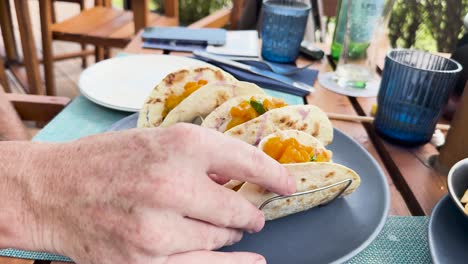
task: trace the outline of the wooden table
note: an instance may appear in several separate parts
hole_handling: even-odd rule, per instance
[[[354,122],[332,120],[332,124],[356,140],[373,156],[383,169],[388,182],[391,195],[391,204],[390,215],[408,216],[413,215],[430,215],[433,207],[446,192],[446,176],[432,169],[428,164],[429,157],[438,153],[432,145],[428,144],[418,147],[409,148],[397,146],[387,142],[376,134],[372,126]],[[316,105],[327,112],[356,115],[368,115],[372,106],[376,102],[376,98],[353,98],[334,93],[322,87],[317,81],[314,85],[315,91],[304,99],[307,103]],[[162,54],[162,50],[150,50],[141,48],[141,39],[139,35],[123,50],[127,53],[151,53]],[[4,258],[0,257],[0,263],[13,264],[41,264],[50,262]],[[310,67],[322,73],[332,69],[326,58],[316,62]],[[296,61],[299,66],[311,63],[306,59],[301,57]],[[187,56],[191,54],[178,52],[174,54]],[[61,262],[53,262],[50,264],[65,264]]]
[[[387,177],[391,194],[391,215],[425,215],[430,214],[432,208],[438,200],[442,197],[443,191],[437,192],[434,187],[439,185],[433,182],[427,187],[420,186],[414,190],[418,198],[414,198],[411,194],[411,188],[409,191],[404,187],[408,181],[412,180],[411,169],[419,169],[422,167],[426,168],[419,157],[411,153],[419,151],[420,157],[429,155],[434,148],[429,145],[414,149],[408,149],[396,147],[385,142],[376,135],[371,128],[360,123],[332,120],[333,125],[355,139],[365,147],[381,166]],[[364,115],[362,110],[369,112],[370,108],[375,101],[375,98],[360,100],[334,93],[324,88],[317,81],[314,85],[315,91],[304,99],[307,103],[316,105],[327,112],[355,115]],[[164,53],[160,50],[141,49],[141,37],[137,36],[129,44],[123,52],[132,53]],[[316,62],[311,68],[323,72],[331,71],[332,67],[325,58]],[[308,64],[312,62],[300,56],[296,62],[299,66]],[[431,169],[427,169],[427,173],[423,175],[429,179],[435,178],[428,173],[437,174]],[[390,155],[384,147],[392,148],[392,151],[400,151]],[[405,157],[404,159],[392,159],[392,155],[399,155]],[[415,205],[425,206],[425,210],[415,210]],[[169,54],[185,55],[186,56],[191,54],[178,52],[173,52]],[[395,164],[396,161],[401,162],[401,166],[399,170],[400,163]],[[324,50],[328,52],[327,47],[323,46]],[[431,194],[435,194],[433,199]]]

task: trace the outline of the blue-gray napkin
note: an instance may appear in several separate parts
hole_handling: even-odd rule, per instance
[[[238,69],[233,67],[196,57],[196,59],[205,61],[223,69],[231,74],[236,78],[241,81],[246,81],[254,83],[263,88],[268,89],[274,90],[286,93],[297,95],[303,97],[308,95],[308,92],[292,87],[272,79],[268,78]],[[286,76],[296,81],[303,82],[312,86],[318,76],[318,70],[306,69],[293,75]],[[259,62],[253,61],[243,61],[243,63],[265,70],[270,70],[264,64]],[[276,64],[282,67],[289,68],[296,68],[296,66],[291,64]]]

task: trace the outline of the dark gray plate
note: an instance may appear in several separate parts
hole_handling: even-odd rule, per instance
[[[269,264],[284,264],[288,263],[297,264],[344,262],[357,254],[370,244],[380,232],[386,220],[390,205],[389,191],[386,179],[378,164],[359,144],[339,130],[335,129],[333,143],[327,146],[333,153],[334,162],[347,166],[355,170],[361,177],[362,183],[355,193],[342,199],[337,200],[326,206],[316,208],[267,223],[264,229],[259,233],[250,235],[246,234],[241,242],[233,246],[220,249],[224,251],[245,251],[256,252],[266,257]],[[137,115],[132,115],[114,124],[110,130],[121,130],[135,127]]]
[[[429,244],[432,258],[435,264],[443,264],[448,263],[452,264],[468,262],[468,222],[465,217],[448,195],[445,195],[438,203],[433,210],[429,224]]]

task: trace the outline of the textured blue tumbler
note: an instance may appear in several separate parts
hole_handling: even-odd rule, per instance
[[[387,54],[379,92],[377,100],[378,106],[374,124],[376,131],[385,138],[404,145],[418,145],[428,142],[431,138],[443,109],[462,69],[461,65],[453,60],[418,50],[407,50],[402,49],[391,51]]]
[[[262,57],[267,60],[275,62],[286,63],[295,61],[296,57],[298,56],[300,45],[303,39],[306,25],[311,6],[301,1],[287,0],[264,0],[262,10],[262,27],[261,31],[262,43]]]

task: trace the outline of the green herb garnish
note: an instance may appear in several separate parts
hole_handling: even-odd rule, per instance
[[[310,160],[312,162],[313,162],[317,160],[317,156],[316,153],[314,153]]]
[[[258,102],[254,100],[252,100],[251,99],[250,104],[255,111],[260,115],[264,114],[266,111],[262,103]]]

